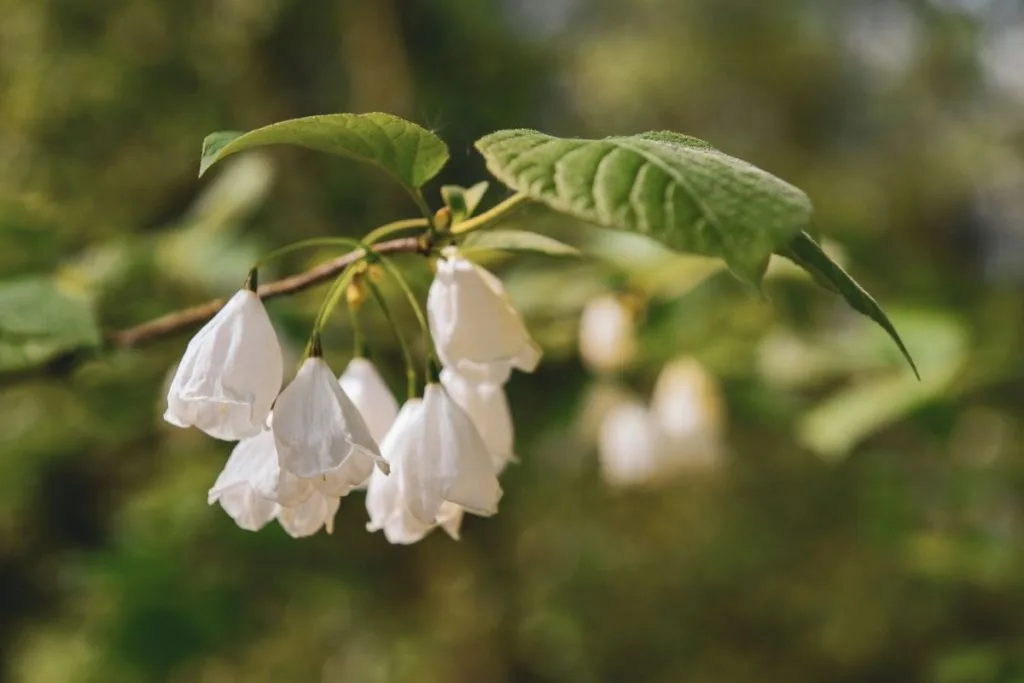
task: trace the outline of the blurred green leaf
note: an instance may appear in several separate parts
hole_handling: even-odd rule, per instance
[[[911,367],[916,377],[920,379],[918,368],[891,321],[873,297],[865,290],[837,263],[828,256],[821,247],[806,232],[802,232],[780,253],[810,273],[814,280],[823,287],[839,294],[855,310],[863,314],[881,326],[896,344]]]
[[[552,256],[569,256],[576,257],[580,256],[579,250],[574,247],[547,236],[528,231],[512,230],[489,230],[472,233],[460,244],[460,251],[466,252],[494,250],[501,251],[513,251],[541,253]]]
[[[771,254],[785,245],[809,224],[812,209],[809,198],[799,189],[751,164],[719,152],[701,140],[666,131],[598,140],[564,139],[529,130],[502,130],[479,139],[475,145],[486,160],[488,169],[507,185],[552,208],[604,226],[643,233],[678,250],[722,258],[742,280],[758,287]]]
[[[945,315],[918,312],[906,314],[902,320],[911,344],[918,352],[924,374],[920,382],[904,373],[872,376],[828,398],[804,416],[798,428],[800,441],[824,457],[840,458],[867,437],[944,393],[958,374],[967,359],[966,334],[960,321]]]
[[[319,115],[283,121],[243,133],[231,131],[212,133],[204,139],[199,176],[203,175],[213,164],[228,156],[242,151],[270,145],[287,144],[344,156],[376,165],[410,188],[419,188],[438,173],[449,158],[447,146],[439,137],[419,126],[389,113]]]
[[[101,337],[90,303],[86,300],[73,297],[61,290],[51,278],[43,276],[31,276],[0,283],[0,373],[19,370],[42,364],[64,352],[98,346]]]

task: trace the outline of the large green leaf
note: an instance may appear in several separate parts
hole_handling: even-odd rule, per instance
[[[32,276],[0,283],[0,373],[21,370],[42,364],[65,352],[99,346],[101,336],[89,302],[69,295],[63,291],[48,277]]]
[[[638,232],[679,250],[724,259],[735,274],[757,287],[772,253],[787,244],[810,224],[811,202],[801,190],[748,163],[719,152],[702,140],[667,131],[595,140],[558,138],[530,130],[504,130],[485,136],[475,143],[492,173],[505,184],[554,209],[608,227]]]
[[[340,155],[376,165],[410,188],[419,188],[437,174],[448,160],[449,154],[446,144],[432,132],[389,113],[321,115],[282,121],[244,133],[229,131],[210,134],[204,139],[199,175],[203,175],[210,166],[228,156],[246,150],[270,145],[287,144]]]
[[[834,261],[825,253],[817,242],[806,233],[801,232],[779,253],[807,271],[820,285],[837,293],[855,310],[866,316],[882,327],[895,343],[919,379],[919,372],[909,352],[889,318],[874,298]]]

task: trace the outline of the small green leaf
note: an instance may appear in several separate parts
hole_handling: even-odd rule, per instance
[[[807,271],[819,285],[839,294],[853,309],[868,317],[882,327],[897,346],[919,380],[920,375],[914,361],[891,321],[874,298],[834,261],[821,248],[807,233],[802,232],[779,253]]]
[[[599,225],[641,233],[681,251],[722,258],[741,279],[758,287],[771,254],[788,243],[810,223],[811,202],[801,190],[746,162],[721,153],[702,140],[671,132],[656,132],[598,140],[562,139],[529,130],[503,130],[486,136],[475,142],[491,173],[507,185],[552,208]]]
[[[98,346],[102,339],[89,302],[69,295],[60,289],[50,277],[30,276],[0,283],[0,373],[21,370],[42,364],[65,352]]]
[[[460,250],[465,252],[493,250],[498,251],[522,251],[540,253],[552,256],[577,257],[581,254],[576,248],[547,236],[532,232],[516,230],[489,230],[470,233],[460,245]]]
[[[469,188],[465,188],[457,185],[446,185],[439,188],[445,205],[451,210],[453,224],[460,222],[473,215],[489,187],[488,181],[482,181]]]
[[[227,131],[209,134],[204,140],[199,175],[203,175],[213,164],[228,156],[246,150],[270,145],[287,144],[344,156],[376,165],[410,188],[419,188],[437,174],[449,159],[448,149],[444,142],[432,132],[389,113],[321,115],[282,121],[244,133]]]

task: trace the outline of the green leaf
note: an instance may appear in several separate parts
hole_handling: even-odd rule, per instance
[[[489,187],[488,181],[482,181],[469,188],[465,188],[457,185],[446,185],[439,188],[444,202],[451,212],[453,225],[473,215]]]
[[[410,188],[419,188],[438,173],[450,157],[444,142],[430,131],[393,115],[381,113],[320,115],[283,121],[244,133],[228,131],[210,134],[204,139],[199,176],[203,175],[213,164],[228,156],[242,151],[270,145],[287,144],[340,155],[376,165]]]
[[[460,245],[460,250],[464,252],[493,250],[504,251],[523,251],[540,253],[552,256],[562,256],[577,257],[581,254],[576,248],[547,236],[532,232],[516,230],[489,230],[470,233]]]
[[[801,190],[748,163],[722,153],[701,140],[672,132],[656,132],[598,140],[564,139],[529,130],[503,130],[488,135],[475,142],[491,173],[510,187],[554,209],[603,226],[642,233],[678,250],[722,258],[741,279],[758,287],[771,254],[785,245],[810,224],[811,202]]]
[[[919,380],[920,375],[912,357],[889,318],[874,298],[834,261],[825,253],[817,242],[803,231],[783,249],[779,253],[807,271],[819,285],[839,294],[853,309],[868,317],[882,327],[897,346]]]
[[[31,276],[0,283],[0,373],[21,370],[42,364],[65,352],[98,347],[101,337],[90,303],[86,300],[73,297],[61,290],[51,278],[40,276]]]
[[[845,455],[866,438],[948,392],[965,365],[968,355],[968,335],[962,322],[943,312],[906,312],[899,320],[906,330],[908,341],[918,351],[925,378],[919,382],[905,373],[861,374],[855,383],[838,391],[824,400],[803,416],[798,425],[798,437],[803,444],[825,458],[836,459]],[[870,339],[860,341],[861,346],[870,346]]]

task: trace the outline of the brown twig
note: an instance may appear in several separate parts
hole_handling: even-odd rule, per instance
[[[124,349],[138,346],[192,327],[209,319],[226,303],[226,299],[216,299],[189,308],[169,313],[144,323],[109,334],[108,341],[112,347]],[[305,272],[281,279],[259,287],[257,293],[264,300],[298,292],[330,279],[338,274],[362,255],[362,250],[357,249]],[[375,253],[382,254],[426,252],[426,248],[419,237],[405,237],[382,242],[372,247]]]

